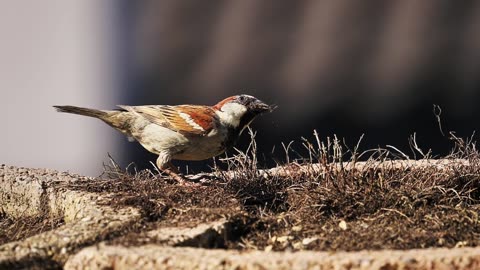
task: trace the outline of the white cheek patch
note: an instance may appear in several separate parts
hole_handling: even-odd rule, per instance
[[[247,109],[244,105],[237,103],[228,103],[223,106],[222,106],[221,110],[225,112],[240,118],[247,110]]]
[[[181,112],[180,111],[179,116],[183,119],[193,128],[199,130],[204,131],[204,129],[193,120],[190,115],[189,115],[185,113]]]
[[[240,124],[240,120],[245,113],[247,112],[247,108],[243,105],[238,103],[227,103],[221,107],[221,109],[217,114],[222,122],[226,123],[234,127],[236,127]]]

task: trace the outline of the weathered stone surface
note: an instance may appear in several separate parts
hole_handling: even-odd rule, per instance
[[[22,241],[11,242],[0,246],[0,269],[16,266],[24,266],[29,265],[31,261],[53,261],[60,264],[65,261],[72,252],[87,245],[93,244],[103,238],[128,226],[140,219],[140,214],[137,209],[126,207],[119,210],[97,203],[103,199],[94,194],[67,190],[61,187],[67,182],[78,180],[78,176],[72,176],[66,173],[60,173],[55,171],[36,169],[28,169],[4,166],[0,168],[0,174],[4,176],[0,181],[2,185],[7,187],[2,192],[0,197],[1,213],[14,217],[35,216],[44,215],[64,218],[65,224],[54,230],[42,233],[28,238]],[[31,175],[24,179],[24,175]]]
[[[319,163],[301,164],[293,163],[268,169],[258,170],[259,175],[268,178],[269,176],[286,177],[293,177],[306,174],[315,174],[324,173],[328,171],[338,171],[342,170],[351,171],[356,171],[361,172],[366,168],[378,170],[405,169],[418,169],[435,168],[436,170],[450,172],[464,166],[470,166],[470,161],[463,159],[455,159],[426,159],[416,160],[412,159],[404,160],[394,160],[380,161],[376,160],[353,162],[337,162],[324,165]],[[221,173],[230,177],[234,177],[239,172],[233,171],[223,172]],[[204,175],[215,176],[214,172]]]
[[[0,168],[0,214],[6,214],[15,218],[22,216],[27,217],[38,216],[42,211],[42,201],[44,198],[46,188],[45,181],[41,175],[35,176],[35,172],[30,172],[25,169],[2,165]]]
[[[246,252],[184,248],[161,247],[150,245],[126,248],[119,246],[102,246],[87,248],[70,258],[65,265],[65,269],[204,269],[329,269],[387,269],[391,270],[400,269],[480,269],[480,248],[435,249],[398,251],[389,250],[379,251],[341,252],[311,252],[307,251],[295,252],[264,252],[256,251]]]
[[[82,196],[74,195],[65,190],[61,190],[61,184],[69,181],[73,181],[81,179],[92,179],[89,178],[58,171],[46,169],[35,169],[1,165],[0,170],[0,214],[5,214],[13,218],[43,216],[58,217],[64,215],[64,210],[82,211],[86,203],[81,202]],[[69,221],[72,213],[67,213],[66,222]]]
[[[68,269],[173,269],[365,269],[480,269],[480,248],[429,249],[400,251],[322,252],[301,251],[296,253],[256,251],[243,252],[228,250],[189,248],[184,246],[207,247],[216,247],[215,241],[222,241],[229,233],[228,220],[222,220],[189,228],[161,228],[141,233],[157,244],[127,247],[119,246],[106,246],[102,240],[125,230],[141,219],[140,210],[128,207],[113,209],[104,203],[108,196],[71,190],[67,188],[68,184],[84,177],[49,170],[20,168],[0,165],[0,214],[16,218],[42,216],[64,218],[65,224],[56,229],[33,236],[21,241],[11,242],[0,246],[0,269],[9,269],[21,267],[64,267]],[[384,168],[418,168],[436,166],[441,169],[448,170],[468,165],[468,160],[424,160],[417,162],[408,160],[381,164],[351,163],[331,165],[333,169],[343,167],[350,169],[359,169],[363,166],[387,166]],[[284,174],[294,173],[296,169],[279,167],[260,172],[270,174]],[[299,166],[297,172],[326,169],[316,163],[309,167]]]
[[[224,240],[228,239],[229,229],[229,225],[227,220],[223,219],[214,222],[201,224],[192,228],[184,227],[170,227],[153,230],[146,232],[146,236],[153,241],[171,246],[188,246],[208,248],[219,247],[224,245]]]
[[[107,198],[108,194],[99,195],[91,193],[67,190],[67,183],[72,183],[84,177],[48,170],[19,168],[11,166],[1,166],[0,171],[2,188],[0,192],[0,213],[16,218],[42,216],[63,218],[66,224],[56,229],[39,234],[20,241],[11,242],[0,246],[0,269],[8,269],[14,267],[29,267],[33,265],[45,267],[60,266],[67,260],[70,255],[83,247],[97,243],[112,234],[120,232],[129,227],[140,220],[141,216],[138,209],[127,207],[113,209],[103,203]],[[192,228],[164,228],[146,232],[146,236],[159,243],[166,245],[192,246],[201,247],[214,247],[220,245],[226,233],[226,220],[221,220],[212,223],[202,224]]]
[[[409,169],[413,168],[418,169],[434,168],[440,171],[451,171],[459,168],[463,166],[470,166],[470,161],[463,159],[431,159],[413,160],[407,159],[409,160],[400,160],[380,161],[376,160],[356,162],[339,162],[328,164],[327,166],[317,163],[301,165],[294,165],[294,163],[284,166],[280,166],[265,170],[259,170],[266,178],[268,175],[285,176],[292,176],[304,173],[320,173],[333,170],[340,171],[340,170],[353,171],[364,171],[366,168],[378,170],[405,169]]]
[[[46,232],[33,236],[22,241],[11,242],[4,245],[0,246],[0,267],[16,261],[27,261],[32,257],[37,258],[52,259],[58,262],[62,262],[66,260],[69,254],[81,247],[92,244],[98,241],[112,233],[120,230],[130,225],[139,219],[139,214],[135,209],[127,208],[116,212],[105,210],[101,211],[102,215],[95,215],[87,216],[51,231]]]

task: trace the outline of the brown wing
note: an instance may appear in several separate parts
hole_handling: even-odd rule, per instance
[[[206,135],[214,126],[214,121],[217,117],[212,108],[207,106],[185,105],[172,106],[162,105],[151,105],[147,106],[118,106],[121,108],[131,112],[137,113],[151,122],[156,124],[184,134]]]

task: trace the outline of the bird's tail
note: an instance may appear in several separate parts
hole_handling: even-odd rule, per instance
[[[102,120],[106,117],[108,112],[95,109],[84,108],[80,107],[72,106],[53,106],[58,112],[62,112],[75,114],[102,119]]]

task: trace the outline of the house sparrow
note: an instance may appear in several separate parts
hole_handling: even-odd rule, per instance
[[[255,117],[263,113],[272,111],[274,107],[266,104],[252,96],[242,94],[226,98],[213,106],[191,105],[179,105],[175,106],[163,105],[129,106],[119,105],[120,110],[101,110],[84,108],[72,106],[54,106],[57,111],[82,115],[97,118],[103,121],[139,143],[148,151],[158,155],[156,163],[157,167],[179,182],[185,183],[184,179],[176,173],[175,167],[171,164],[171,160],[204,160],[219,155],[234,144],[245,128],[253,121]]]

